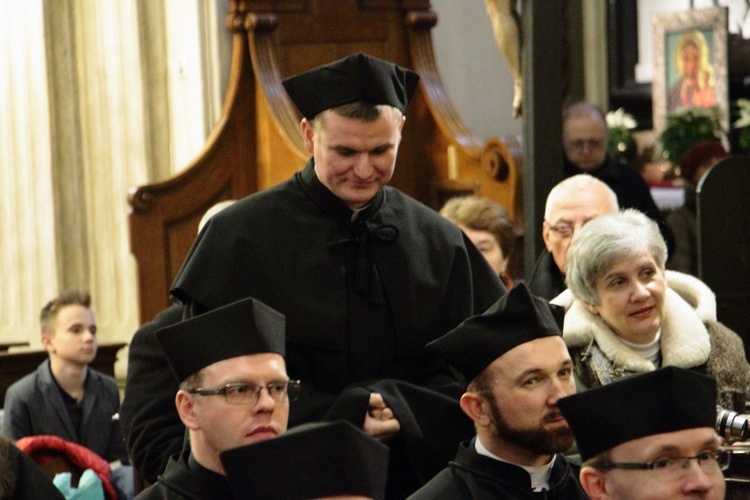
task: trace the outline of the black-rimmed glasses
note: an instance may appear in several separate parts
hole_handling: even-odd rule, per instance
[[[294,401],[298,398],[300,390],[300,380],[290,380],[286,381],[275,382],[265,385],[259,385],[247,383],[233,383],[217,388],[196,388],[190,389],[186,392],[206,396],[223,395],[227,403],[238,405],[255,405],[259,399],[263,389],[267,390],[270,397],[276,402]]]
[[[723,450],[716,450],[718,451],[704,452],[692,457],[667,457],[651,462],[621,462],[603,461],[596,464],[596,468],[602,470],[620,469],[631,470],[651,470],[669,476],[679,476],[685,473],[688,468],[691,461],[696,460],[700,468],[706,473],[712,473],[725,470],[729,467],[730,459],[731,455],[729,451]]]

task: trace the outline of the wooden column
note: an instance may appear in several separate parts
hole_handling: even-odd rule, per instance
[[[541,232],[546,196],[553,186],[563,178],[562,165],[562,139],[561,122],[563,67],[563,20],[564,0],[548,0],[542,1],[524,0],[522,4],[524,42],[523,51],[524,93],[524,145],[523,200],[525,236],[524,241],[524,258],[526,273],[528,277],[539,254],[544,248]]]

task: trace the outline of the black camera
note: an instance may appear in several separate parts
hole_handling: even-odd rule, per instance
[[[737,412],[725,409],[717,405],[716,432],[728,442],[741,441],[747,440],[750,436],[750,432],[748,429],[749,415],[738,414]]]

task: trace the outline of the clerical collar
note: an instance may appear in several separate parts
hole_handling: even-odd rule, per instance
[[[478,454],[484,456],[522,468],[529,473],[531,482],[532,491],[541,491],[549,489],[549,480],[552,468],[556,459],[556,455],[552,453],[552,458],[549,463],[541,466],[524,466],[513,463],[503,459],[489,451],[481,442],[478,436],[475,442],[475,449]]]
[[[645,359],[653,363],[657,367],[661,366],[660,343],[660,338],[661,330],[659,330],[655,336],[654,340],[646,344],[638,344],[630,342],[618,336],[619,340],[628,347],[635,353]]]
[[[385,189],[381,189],[375,196],[366,206],[356,210],[356,215],[352,214],[352,210],[344,204],[342,200],[333,193],[324,185],[320,181],[315,173],[314,160],[312,157],[308,163],[302,171],[296,174],[301,187],[320,208],[327,213],[334,216],[344,218],[350,223],[356,220],[367,220],[380,209],[384,202],[385,198]]]

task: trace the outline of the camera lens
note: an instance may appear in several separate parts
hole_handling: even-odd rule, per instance
[[[722,408],[717,406],[716,430],[719,435],[729,441],[745,440],[750,436],[748,432],[748,418],[733,411]]]

